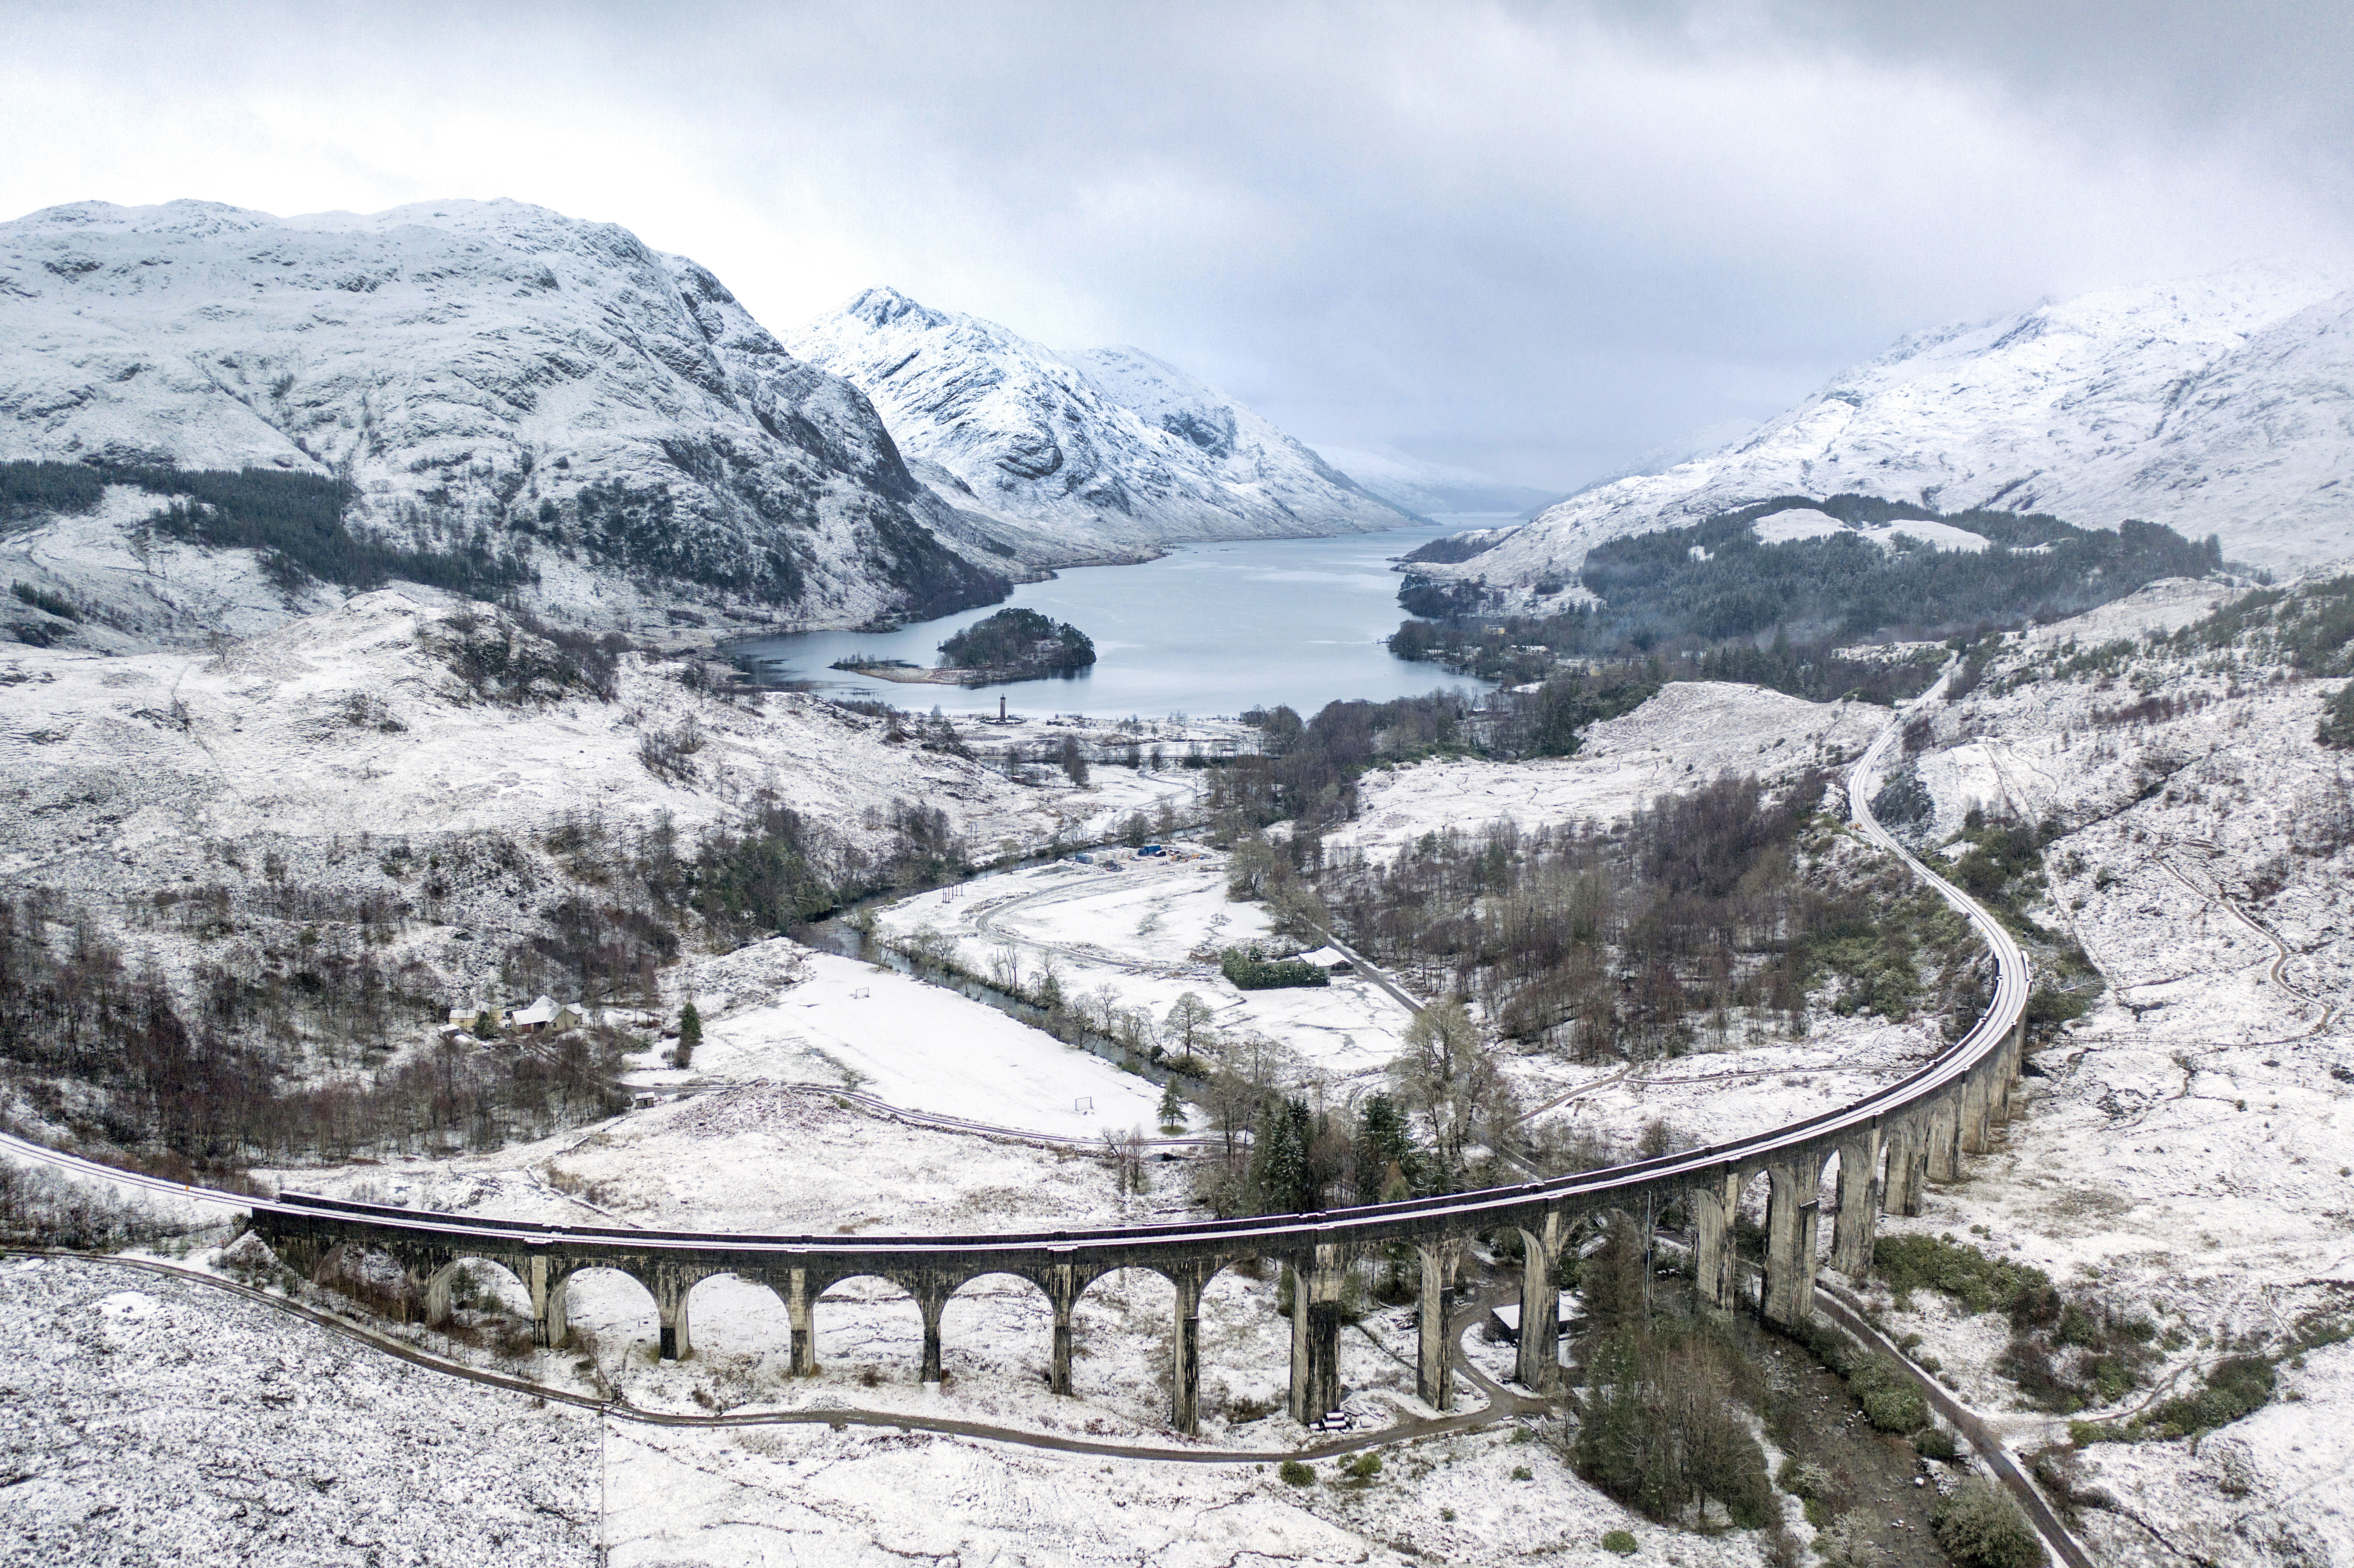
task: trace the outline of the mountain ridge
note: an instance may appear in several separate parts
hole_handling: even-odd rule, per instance
[[[2354,290],[2327,272],[2247,267],[2184,281],[2096,291],[1993,319],[1912,333],[1742,440],[1659,472],[1625,478],[1568,498],[1476,556],[1413,568],[1427,580],[1485,580],[1500,606],[1522,606],[1538,582],[1574,582],[1586,552],[1604,540],[1681,525],[1775,497],[1864,493],[1955,512],[1978,507],[2054,514],[2080,525],[2114,528],[2129,518],[2165,524],[2193,538],[2220,535],[2227,556],[2260,566],[2292,569],[2354,554]]]
[[[348,487],[353,526],[448,548],[479,537],[528,556],[538,581],[523,598],[576,619],[624,623],[684,602],[754,624],[856,625],[938,614],[1002,598],[1009,583],[988,553],[954,538],[954,512],[910,472],[879,418],[854,387],[792,357],[700,263],[653,249],[627,229],[505,200],[418,202],[376,214],[327,213],[285,217],[217,203],[69,204],[0,227],[0,458],[233,471],[251,467],[332,475]],[[104,556],[107,540],[60,519],[76,559]],[[103,599],[110,577],[94,567],[76,588]]]
[[[1096,558],[1140,558],[1177,542],[1218,538],[1294,536],[1387,528],[1409,521],[1254,411],[1158,357],[1129,346],[1058,353],[984,318],[926,307],[894,288],[872,287],[789,338],[790,351],[857,386],[875,407],[917,471],[933,475],[934,487],[1015,545],[1024,564],[1057,565]]]

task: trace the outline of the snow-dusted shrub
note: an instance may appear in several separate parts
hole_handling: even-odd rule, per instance
[[[1656,1323],[1651,1333],[1624,1329],[1598,1348],[1588,1368],[1593,1392],[1585,1425],[1560,1441],[1585,1479],[1663,1523],[1681,1521],[1714,1501],[1740,1529],[1765,1529],[1776,1515],[1764,1455],[1739,1406],[1744,1392],[1756,1393],[1756,1370],[1719,1329],[1691,1320]]]
[[[1794,1456],[1786,1458],[1776,1475],[1776,1482],[1783,1490],[1802,1499],[1819,1499],[1828,1495],[1833,1484],[1831,1476],[1824,1467],[1813,1461],[1802,1461]]]
[[[2029,1293],[2051,1291],[2050,1277],[2032,1266],[1990,1257],[1974,1246],[1923,1234],[1882,1235],[1874,1243],[1872,1265],[1899,1296],[1927,1287],[1954,1298],[1972,1313],[2010,1309]]]
[[[657,777],[677,782],[691,782],[698,776],[692,758],[705,747],[705,737],[696,718],[691,712],[672,727],[646,729],[641,736],[638,756],[642,765]]]
[[[1931,1510],[1932,1529],[1939,1544],[1958,1568],[2040,1568],[2047,1560],[2042,1544],[2016,1502],[1995,1483],[1973,1475],[1952,1495],[1940,1499]]]
[[[521,611],[502,610],[484,613],[465,608],[444,618],[437,628],[419,627],[419,637],[476,699],[514,705],[553,702],[569,695],[588,695],[608,703],[616,697],[620,655],[630,644],[617,634],[597,635],[546,626]]]
[[[1225,948],[1220,955],[1221,970],[1226,980],[1243,991],[1326,986],[1331,983],[1328,972],[1314,964],[1294,961],[1270,961],[1260,958],[1257,949]]]
[[[1893,1433],[1911,1433],[1928,1424],[1927,1401],[1915,1384],[1885,1356],[1871,1356],[1860,1360],[1848,1375],[1850,1388],[1858,1398],[1870,1423],[1877,1430]]]
[[[2323,714],[2317,734],[2317,739],[2324,746],[2338,749],[2354,748],[2354,682],[2349,682],[2324,704]]]
[[[1913,1440],[1915,1450],[1925,1457],[1950,1461],[1957,1457],[1958,1446],[1954,1434],[1941,1427],[1928,1426],[1914,1434]]]
[[[1851,1512],[1840,1517],[1834,1525],[1819,1535],[1814,1544],[1826,1568],[1868,1568],[1878,1560],[1879,1552],[1872,1543],[1857,1514]]]

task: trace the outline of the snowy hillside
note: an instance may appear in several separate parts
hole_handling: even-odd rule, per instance
[[[1322,459],[1379,498],[1422,515],[1441,516],[1473,514],[1526,515],[1553,501],[1560,493],[1511,483],[1477,470],[1419,461],[1390,448],[1375,450],[1319,444],[1313,449]]]
[[[978,764],[897,739],[879,722],[796,694],[732,699],[698,679],[702,666],[620,656],[605,695],[543,682],[541,700],[504,701],[470,686],[464,673],[503,646],[499,625],[383,590],[206,655],[156,653],[102,658],[66,649],[15,648],[0,664],[0,763],[16,787],[0,809],[0,877],[101,907],[217,885],[239,906],[292,887],[340,906],[373,900],[401,908],[398,937],[375,949],[390,969],[415,964],[420,986],[437,994],[485,985],[538,932],[543,901],[575,881],[546,846],[563,824],[584,824],[588,841],[620,842],[654,822],[690,843],[777,797],[846,855],[887,854],[890,814],[920,803],[982,856],[1044,841],[1064,830],[1060,791],[1020,787]],[[225,950],[217,940],[109,925],[176,983]],[[244,940],[277,941],[277,915],[238,916]],[[518,636],[516,662],[545,653]]]
[[[874,411],[854,388],[795,359],[701,266],[652,250],[626,230],[510,201],[422,203],[368,216],[335,213],[288,218],[211,203],[182,201],[145,208],[76,203],[0,225],[0,458],[331,474],[355,487],[347,523],[439,549],[461,546],[480,530],[487,549],[526,554],[544,606],[609,622],[636,608],[692,599],[766,621],[836,625],[941,612],[1000,598],[1004,578],[936,538],[953,514],[909,473]],[[95,570],[66,585],[106,603],[111,574]]]
[[[2178,580],[2052,626],[2004,637],[1977,687],[1959,702],[1929,701],[1896,773],[1922,785],[1914,836],[1931,843],[1968,829],[1975,808],[1998,823],[2040,824],[2031,916],[2078,945],[2104,989],[2082,1017],[2041,1048],[2026,1080],[2031,1109],[1968,1168],[1973,1180],[1930,1195],[1917,1219],[1885,1219],[1889,1230],[1982,1237],[1984,1249],[2099,1292],[2109,1309],[2168,1329],[2141,1387],[2080,1410],[2035,1399],[2003,1355],[2009,1325],[1941,1293],[1868,1297],[1899,1334],[1921,1333],[1960,1398],[1993,1415],[2019,1455],[2068,1436],[2073,1414],[2138,1440],[2080,1445],[2060,1456],[2094,1562],[2141,1566],[2196,1560],[2276,1565],[2354,1560],[2343,1495],[2354,1364],[2344,1345],[2307,1351],[2344,1313],[2348,1176],[2354,1164],[2354,1058],[2347,1048],[2354,819],[2343,754],[2319,742],[2316,729],[2345,686],[2344,620],[2274,619],[2259,595],[2242,625],[2195,626],[2230,590]],[[2121,1429],[2161,1399],[2194,1391],[2232,1354],[2267,1364],[2269,1397],[2189,1438]],[[2345,598],[2308,584],[2314,606],[2342,618]]]
[[[1861,493],[1957,512],[1979,506],[2048,513],[2082,526],[2113,528],[2128,517],[2166,524],[2191,539],[2220,534],[2227,557],[2274,567],[2354,556],[2354,294],[2335,279],[2275,270],[2245,269],[2186,282],[2094,293],[1986,323],[1914,335],[1739,441],[1659,472],[1619,480],[1564,500],[1507,542],[1467,562],[1419,568],[1428,577],[1483,577],[1493,586],[1572,579],[1589,548],[1606,539],[1675,525],[1769,498]]]
[[[911,463],[953,504],[997,521],[1026,563],[1135,558],[1173,540],[1337,534],[1396,526],[1406,520],[1254,412],[1142,351],[1123,347],[1060,355],[980,318],[928,309],[888,288],[872,289],[790,339],[792,353],[855,384],[874,404]]]

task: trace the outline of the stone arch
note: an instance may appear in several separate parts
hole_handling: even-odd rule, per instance
[[[1073,1330],[1072,1393],[1105,1404],[1133,1407],[1131,1413],[1149,1420],[1169,1405],[1174,1357],[1169,1340],[1180,1306],[1180,1284],[1169,1270],[1140,1265],[1103,1269],[1074,1291],[1071,1315]]]
[[[1832,1144],[1818,1167],[1816,1179],[1821,1204],[1833,1215],[1833,1224],[1819,1227],[1818,1245],[1820,1255],[1851,1279],[1860,1281],[1869,1271],[1883,1192],[1886,1136],[1877,1122],[1844,1133]]]
[[[494,1280],[492,1286],[501,1306],[528,1320],[532,1315],[531,1292],[525,1272],[517,1267],[519,1260],[495,1255],[460,1251],[441,1261],[427,1274],[424,1291],[427,1323],[438,1325],[447,1321],[451,1310],[452,1296],[461,1272],[471,1272],[474,1266],[482,1266],[504,1277],[505,1284]]]
[[[626,1344],[643,1340],[659,1343],[661,1333],[660,1302],[656,1287],[631,1268],[616,1263],[583,1262],[551,1270],[546,1291],[547,1335],[550,1346],[566,1344],[577,1325],[599,1337]],[[617,1285],[623,1278],[637,1287],[634,1293]],[[585,1278],[587,1290],[577,1288]]]
[[[981,1373],[1028,1383],[1044,1381],[1058,1393],[1055,1378],[1058,1328],[1066,1342],[1069,1330],[1067,1308],[1058,1313],[1052,1286],[1027,1270],[1006,1267],[974,1274],[957,1282],[946,1296],[939,1320],[945,1371],[958,1377]]]
[[[1205,1373],[1211,1373],[1209,1408],[1230,1422],[1252,1419],[1283,1406],[1288,1396],[1287,1360],[1290,1342],[1289,1318],[1278,1308],[1284,1261],[1252,1251],[1205,1260],[1192,1279],[1179,1278],[1178,1333],[1192,1332],[1190,1362],[1198,1425],[1200,1387]],[[1181,1411],[1175,1423],[1182,1431],[1189,1429]]]
[[[306,1275],[313,1284],[345,1297],[368,1312],[388,1320],[402,1323],[429,1319],[428,1282],[431,1274],[449,1255],[449,1248],[408,1241],[353,1238],[337,1239],[316,1247]]]
[[[700,1275],[679,1287],[676,1312],[677,1337],[684,1341],[691,1312],[695,1354],[719,1354],[757,1361],[773,1358],[789,1361],[791,1351],[791,1317],[788,1307],[760,1271],[722,1269]]]
[[[1927,1181],[1950,1181],[1958,1177],[1962,1087],[1958,1082],[1943,1086],[1922,1108],[1926,1149],[1925,1170]]]
[[[1734,1214],[1734,1228],[1740,1256],[1745,1261],[1763,1262],[1764,1238],[1771,1205],[1771,1176],[1769,1169],[1762,1166],[1744,1171],[1740,1176]]]
[[[811,1281],[812,1357],[818,1367],[836,1363],[856,1369],[854,1374],[862,1378],[871,1372],[877,1378],[891,1376],[891,1367],[922,1363],[926,1324],[918,1283],[877,1271],[860,1270]]]
[[[1882,1190],[1882,1210],[1893,1214],[1916,1215],[1920,1213],[1926,1175],[1932,1118],[1926,1108],[1912,1107],[1888,1124],[1883,1140],[1887,1151]]]

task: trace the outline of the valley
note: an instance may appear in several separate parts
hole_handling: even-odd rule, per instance
[[[1065,1565],[1661,1564],[1669,1568],[2310,1568],[2354,1563],[2354,389],[2336,57],[2306,19],[1885,17],[1536,7],[1433,16],[908,13],[385,17],[143,18],[177,58],[98,13],[13,18],[12,212],[0,224],[0,1300],[22,1330],[0,1400],[0,1561],[67,1564]]]
[[[2130,645],[2098,673],[2191,711],[2182,695],[2197,689],[2201,621],[2230,591],[2168,584],[2083,619],[2011,640],[1967,698],[1927,698],[1935,723],[1903,768],[1921,779],[1935,813],[1907,828],[1924,842],[1967,831],[1964,816],[1999,804],[2026,821],[2058,812],[2063,836],[2045,853],[2065,916],[2108,988],[2026,1079],[2027,1114],[1954,1169],[1955,1182],[1932,1180],[1914,1220],[1891,1211],[1883,1234],[1950,1234],[1976,1225],[1988,1246],[2016,1243],[2020,1257],[2071,1289],[2200,1327],[2164,1363],[2176,1387],[2199,1377],[2208,1344],[2278,1342],[2260,1324],[2241,1325],[2243,1280],[2327,1269],[2290,1216],[2312,1200],[2241,1186],[2227,1249],[2186,1272],[2164,1203],[2179,1201],[2180,1176],[2142,1195],[2139,1158],[2090,1163],[2068,1128],[2088,1114],[2104,1126],[2162,1054],[2150,1032],[2242,1099],[2261,1052],[2306,1087],[2268,1090],[2283,1108],[2318,1096],[2297,1121],[2297,1158],[2320,1171],[2335,1158],[2327,1061],[2297,1056],[2284,1043],[2327,1020],[2309,998],[2342,992],[2347,978],[2296,956],[2329,950],[2320,934],[2341,921],[2327,870],[2299,872],[2328,846],[2328,772],[2255,787],[2304,803],[2276,815],[2170,816],[2198,810],[2180,782],[2234,788],[2214,763],[2181,775],[2169,800],[2104,780],[2139,778],[2130,759],[2061,742],[2084,733],[2132,738],[2139,755],[2168,750],[2169,731],[2116,730],[2017,682],[2063,666],[2080,650]],[[702,1021],[693,1060],[673,1065],[673,1042],[649,1041],[614,1063],[624,1088],[652,1104],[480,1154],[377,1154],[357,1164],[306,1164],[255,1173],[271,1183],[414,1210],[559,1224],[885,1233],[1134,1224],[1198,1213],[1201,1164],[1221,1136],[1214,1093],[1192,1092],[1164,1143],[1161,1086],[1111,1062],[919,979],[777,938],[662,969],[659,1018],[695,1000]],[[875,907],[873,936],[920,969],[944,966],[1037,1001],[1099,1039],[1158,1043],[1171,1058],[1195,1051],[1248,1068],[1310,1105],[1357,1107],[1392,1091],[1415,1009],[1447,972],[1411,963],[1369,974],[1361,967],[1319,989],[1236,992],[1219,975],[1216,955],[1234,945],[1286,945],[1274,903],[1231,896],[1235,853],[1177,840],[1178,853],[1139,856],[1125,846],[898,897]],[[574,1352],[527,1353],[525,1376],[573,1395],[735,1422],[832,1410],[949,1416],[1043,1439],[1070,1432],[1073,1406],[1039,1388],[1052,1322],[1030,1287],[983,1281],[958,1294],[941,1319],[946,1386],[906,1381],[920,1347],[915,1310],[904,1293],[844,1286],[822,1304],[815,1380],[790,1376],[784,1316],[773,1298],[720,1279],[697,1291],[694,1356],[674,1362],[644,1359],[658,1326],[645,1294],[620,1275],[589,1273],[570,1294]],[[1734,684],[1670,684],[1638,710],[1592,726],[1575,758],[1482,763],[1472,758],[1376,768],[1360,781],[1352,817],[1319,832],[1327,867],[1428,853],[1430,839],[1511,821],[1522,829],[1621,821],[1747,771],[1773,786],[1851,766],[1873,736],[1893,733],[1869,705],[1820,705]],[[1586,1062],[1539,1035],[1500,1057],[1524,1159],[1627,1159],[1637,1134],[1678,1145],[1722,1143],[1870,1096],[1944,1048],[1935,1022],[1832,1011],[1831,992],[1808,1006],[1804,1039],[1762,1013],[1717,1037],[1702,1017],[1689,1054]],[[434,713],[496,719],[460,683],[439,674],[397,597],[352,609],[289,641],[180,673],[187,731],[159,731],[162,758],[196,738],[255,760],[211,763],[222,783],[185,829],[100,800],[72,810],[99,830],[86,845],[35,865],[50,877],[80,863],[121,868],[125,853],[166,882],[182,862],[227,867],[200,848],[226,821],[217,813],[249,809],[267,772],[276,800],[333,787],[340,741],[298,716],[345,701],[338,694],[362,670],[391,694],[387,711],[429,736]],[[1022,786],[942,753],[908,752],[908,786],[971,779],[954,824],[961,834],[1019,850],[1058,833],[1118,839],[1120,821],[1167,802],[1183,821],[1215,815],[1199,770],[1093,767],[1089,785]],[[1315,1436],[1254,1411],[1282,1404],[1281,1273],[1225,1273],[1203,1302],[1203,1440],[1280,1456]],[[1080,1349],[1072,1395],[1090,1442],[1165,1446],[1166,1369],[1151,1360],[1169,1308],[1167,1285],[1122,1282],[1090,1292],[1073,1322]],[[745,752],[724,770],[700,751],[693,781],[636,767],[687,830],[726,821],[732,797],[716,782],[748,767],[794,769],[796,798],[815,805],[805,768],[862,733],[854,727],[817,748],[791,738],[822,711],[808,698],[680,692],[717,745]],[[1997,1372],[2003,1343],[1977,1320],[1920,1290],[1894,1295],[1873,1276],[1851,1279],[1860,1301],[1953,1375],[1958,1396],[1987,1415],[2017,1454],[2044,1452],[2068,1425]],[[2212,1492],[2198,1469],[2150,1470],[2136,1445],[2091,1446],[2065,1486],[2115,1506],[2075,1504],[2079,1529],[2121,1552],[2149,1535],[2221,1528],[2199,1499]],[[495,826],[520,842],[564,842],[548,825],[582,820],[569,791],[533,796],[527,771],[471,806],[467,776],[441,766],[412,785],[422,816],[380,818],[381,831],[404,832],[420,856],[434,842]],[[1397,1539],[1401,1529],[1482,1552],[1507,1549],[1502,1520],[1414,1524],[1438,1493],[1420,1487],[1372,1511],[1236,1478],[1271,1521],[1304,1540]],[[1412,1318],[1373,1311],[1339,1341],[1352,1438],[1432,1418],[1416,1400]],[[101,683],[74,697],[82,668],[138,668],[36,650],[15,667],[28,676],[7,688],[65,715],[69,730],[41,754],[68,760],[78,743],[120,750],[126,732],[100,694],[131,690]],[[698,1436],[655,1437],[607,1418],[604,1463],[715,1479],[749,1464],[785,1463],[822,1438],[779,1435],[780,1447],[715,1448]],[[2285,948],[2229,920],[2186,950],[2171,935],[2204,866],[2280,857],[2290,875],[2253,918]],[[2310,687],[2255,683],[2197,707],[2200,733],[2310,734],[2317,701]],[[1506,1425],[1416,1441],[1397,1451],[1440,1470],[1508,1462]],[[2277,1134],[2264,1117],[2229,1110],[2197,1125],[2202,1159],[2224,1168]],[[546,729],[561,756],[593,696],[521,705],[500,723]],[[823,1506],[831,1528],[905,1540],[906,1524],[874,1511],[867,1486]],[[453,1365],[514,1366],[482,1359],[452,1328],[383,1331]],[[478,1276],[465,1322],[529,1311],[529,1298],[494,1271]],[[2278,1499],[2264,1528],[2304,1541],[2323,1521],[2267,1479],[2254,1494]],[[2311,1351],[2288,1383],[2301,1405],[2331,1399],[2334,1347]],[[626,1491],[604,1512],[618,1548],[671,1539],[672,1524],[637,1523]],[[2133,832],[2163,845],[2195,840],[2204,847],[2179,866],[2163,847],[2146,876],[2093,874],[2133,863]],[[1547,1495],[1551,1529],[1617,1506],[1593,1493]],[[931,1435],[959,1463],[1013,1463],[989,1438]],[[312,862],[295,845],[321,831],[273,806],[290,877]],[[875,831],[854,808],[816,817],[843,835],[843,853]],[[2231,1474],[2297,1474],[2294,1455],[2275,1464],[2269,1436]],[[1121,1159],[1108,1150],[1133,1132],[1146,1153],[1131,1192],[1117,1180]],[[1468,1335],[1463,1378],[1512,1375],[1511,1359],[1490,1361]],[[756,1538],[783,1522],[698,1527],[698,1552],[748,1528]],[[2283,1300],[2267,1321],[2327,1316],[2326,1289],[2303,1307]],[[642,655],[622,655],[617,705],[640,689]],[[2146,1241],[2114,1221],[2148,1203],[2155,1230]],[[585,848],[557,849],[555,874],[578,879]],[[2257,1044],[2237,1049],[2209,1033],[2217,1015]],[[2173,994],[2196,999],[2179,1023],[2153,1006]],[[990,1510],[957,1515],[959,1530],[999,1529]],[[479,938],[497,929],[493,918],[451,909]],[[198,1298],[157,1298],[207,1318],[220,1311]],[[2137,954],[2168,954],[2147,991]],[[2135,1373],[2136,1391],[2169,1386],[2163,1370]],[[1187,996],[1204,999],[1200,1020],[1175,1017]],[[934,1042],[959,1041],[955,1064],[939,1060]],[[617,783],[618,758],[588,770]]]

